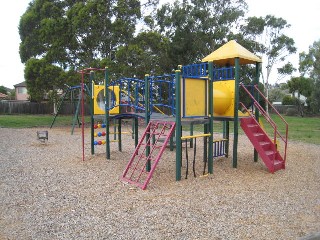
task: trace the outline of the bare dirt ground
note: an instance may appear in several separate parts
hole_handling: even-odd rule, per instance
[[[36,140],[36,131],[42,129],[0,129],[0,239],[298,239],[320,231],[320,146],[290,141],[289,145],[286,169],[270,174],[260,159],[257,164],[253,162],[253,147],[245,136],[239,136],[238,169],[231,167],[231,158],[217,158],[214,163],[214,174],[201,177],[203,165],[201,143],[197,147],[196,178],[194,178],[190,167],[188,179],[185,179],[185,162],[182,168],[182,181],[175,182],[175,152],[166,151],[159,163],[151,181],[145,191],[122,182],[120,178],[134,149],[134,142],[130,135],[124,135],[122,152],[117,151],[117,143],[111,144],[111,160],[106,160],[104,146],[97,147],[95,156],[91,156],[89,130],[85,132],[85,161],[82,160],[81,132],[78,128],[73,136],[68,128],[49,129],[49,140],[45,145]],[[191,148],[189,155],[191,160],[193,152]]]

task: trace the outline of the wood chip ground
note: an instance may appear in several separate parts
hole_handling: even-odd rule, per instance
[[[217,158],[214,163],[214,174],[202,177],[203,162],[201,141],[197,144],[196,179],[190,166],[188,179],[185,179],[185,161],[182,168],[182,181],[175,182],[175,152],[171,152],[167,149],[159,163],[152,179],[145,191],[120,181],[120,177],[134,149],[134,142],[130,135],[124,135],[122,152],[117,151],[117,143],[111,144],[111,159],[106,161],[104,145],[99,147],[93,157],[90,153],[90,144],[89,129],[85,129],[85,161],[82,160],[81,132],[78,128],[72,136],[69,128],[58,128],[49,130],[49,139],[47,143],[38,142],[36,135],[37,131],[46,129],[7,129],[1,128],[0,136],[0,239],[189,239],[299,239],[320,232],[320,146],[293,141],[289,142],[286,169],[270,174],[260,159],[257,163],[253,163],[253,147],[245,136],[239,135],[238,169],[232,168],[231,158]],[[189,156],[191,164],[193,150],[189,149]]]

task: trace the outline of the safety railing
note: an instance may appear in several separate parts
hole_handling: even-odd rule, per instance
[[[217,81],[228,80],[234,79],[234,67],[227,67],[223,68],[217,68],[213,70],[213,81]]]
[[[182,75],[183,77],[192,78],[207,77],[208,75],[208,63],[198,63],[200,64],[195,64],[187,65],[182,67]]]
[[[277,142],[277,137],[278,137],[283,141],[284,145],[284,149],[283,160],[286,161],[287,150],[288,136],[288,124],[278,111],[276,110],[264,95],[259,89],[257,85],[254,86],[254,90],[259,94],[259,96],[263,98],[266,104],[268,104],[275,114],[280,118],[282,122],[285,126],[285,134],[283,135],[279,130],[277,125],[271,117],[264,109],[259,103],[245,86],[241,83],[240,84],[240,85],[252,100],[255,107],[261,113],[264,118],[270,125],[273,130],[273,142],[276,146]],[[253,116],[252,112],[249,111],[244,104],[240,102],[240,103],[245,110],[252,116]]]

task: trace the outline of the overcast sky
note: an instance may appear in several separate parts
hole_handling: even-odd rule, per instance
[[[256,0],[247,0],[249,7],[249,16],[264,16],[271,13],[277,17],[283,17],[292,27],[285,33],[294,39],[299,52],[308,51],[309,46],[313,44],[314,41],[320,40],[320,26],[319,15],[320,5],[318,0],[306,0],[302,1],[282,0],[270,0],[266,1]],[[5,86],[11,88],[16,84],[24,81],[24,65],[21,63],[19,55],[19,46],[20,40],[18,32],[18,26],[20,17],[25,11],[30,1],[28,0],[11,0],[9,1],[4,1],[0,9],[0,25],[1,29],[0,48],[1,55],[0,62],[0,68],[1,72],[0,79],[0,84]],[[290,59],[294,64],[298,64],[298,53]],[[275,77],[269,81],[272,83],[276,81]]]

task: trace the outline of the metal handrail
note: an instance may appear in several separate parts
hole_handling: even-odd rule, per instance
[[[287,148],[288,138],[288,124],[278,111],[276,109],[268,100],[260,90],[259,91],[258,85],[254,85],[255,88],[259,94],[272,109],[280,118],[285,125],[286,130],[285,137],[283,137],[277,130],[277,132],[279,136],[285,144],[284,153],[284,161],[286,161]]]
[[[259,124],[255,117],[250,110],[248,110],[246,106],[241,102],[240,103],[242,106],[249,114],[256,123],[257,124]],[[276,134],[274,134],[274,142],[276,142]],[[267,135],[267,134],[264,129],[261,128],[262,131]],[[275,156],[275,155],[273,155],[273,159],[272,160],[274,164]],[[268,121],[272,126],[273,127],[274,127],[272,123]],[[254,102],[255,106],[256,106],[256,105]]]
[[[262,107],[259,103],[242,83],[240,83],[240,85],[247,93],[253,101],[254,106],[258,109],[266,120],[271,126],[274,130],[274,134],[273,139],[275,145],[277,141],[277,136],[279,136],[284,143],[285,145],[284,150],[284,154],[283,158],[286,162],[288,135],[288,124],[285,120],[280,114],[272,105],[259,89],[257,85],[254,85],[254,87],[262,98],[265,100],[266,104],[270,105],[272,109],[280,118],[285,125],[286,131],[285,137],[280,133],[275,122],[274,122],[270,116]],[[246,107],[241,103],[245,108],[246,110]]]

